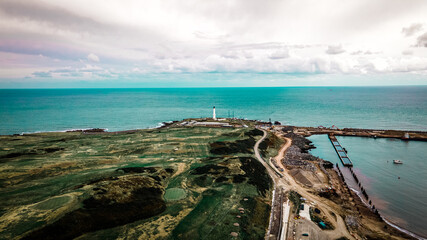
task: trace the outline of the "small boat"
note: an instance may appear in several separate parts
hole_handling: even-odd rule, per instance
[[[393,163],[396,164],[402,164],[404,163],[400,160],[393,160]]]

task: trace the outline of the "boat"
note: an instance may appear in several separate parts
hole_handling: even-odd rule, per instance
[[[404,163],[400,160],[393,160],[393,163],[396,164],[402,164]]]

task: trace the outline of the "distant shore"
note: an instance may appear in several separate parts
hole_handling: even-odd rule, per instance
[[[298,134],[302,135],[306,137],[313,135],[328,134],[339,136],[352,136],[359,137],[382,138],[390,138],[415,141],[427,141],[427,131],[400,130],[388,129],[373,129],[351,128],[333,128],[302,126],[280,125],[275,125],[271,123],[255,120],[244,120],[256,123],[268,128],[270,127],[275,128],[283,128],[291,130]],[[20,134],[7,134],[10,135],[22,135],[42,133],[53,132],[79,132],[87,134],[94,133],[92,134],[103,133],[122,133],[148,129],[159,129],[166,128],[175,124],[185,121],[190,119],[185,119],[181,121],[171,121],[159,123],[157,127],[144,128],[138,129],[133,129],[109,132],[107,128],[92,128],[74,129],[55,131],[46,131],[24,132]],[[242,121],[244,119],[234,119]],[[199,118],[194,120],[200,120]],[[206,122],[206,119],[202,120]]]

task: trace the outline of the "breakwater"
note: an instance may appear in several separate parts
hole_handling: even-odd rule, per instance
[[[342,147],[336,137],[332,135],[328,135],[331,142],[341,161],[344,166],[348,166],[349,167],[353,166],[353,164],[348,156],[346,151],[345,148]]]
[[[345,128],[341,129],[337,128],[313,127],[289,126],[281,126],[287,128],[292,128],[294,132],[302,135],[308,137],[312,135],[327,134],[327,135],[342,136],[366,137],[373,138],[389,138],[406,140],[417,141],[427,141],[427,131],[414,131],[396,130],[374,129]]]

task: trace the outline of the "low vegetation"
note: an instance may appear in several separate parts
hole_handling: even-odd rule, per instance
[[[293,203],[293,210],[292,208],[293,213],[297,214],[298,215],[300,210],[300,206],[302,202],[300,194],[296,192],[291,190],[288,195],[289,200]]]
[[[167,129],[142,130],[117,133],[91,132],[43,133],[20,136],[0,136],[0,215],[0,239],[18,238],[29,239],[114,239],[118,238],[167,239],[227,239],[233,231],[242,239],[263,239],[268,225],[272,183],[261,164],[253,158],[253,145],[262,135],[261,131],[251,128],[213,128],[201,127],[183,128],[176,127]]]

